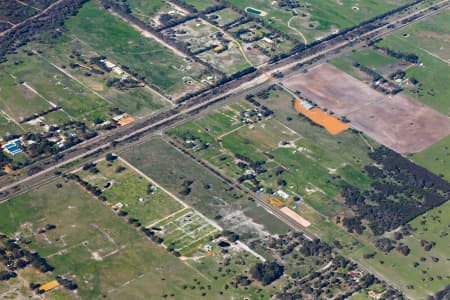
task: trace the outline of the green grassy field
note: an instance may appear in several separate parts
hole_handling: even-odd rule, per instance
[[[251,144],[258,145],[258,148],[262,151],[270,151],[279,147],[282,143],[299,139],[300,137],[296,132],[292,131],[281,123],[273,119],[268,120],[268,121],[261,124],[256,124],[254,127],[250,128],[246,126],[236,132],[236,135],[240,136],[243,139],[250,142]]]
[[[132,12],[132,14],[139,18],[139,19],[144,20],[148,19],[155,14],[164,7],[168,6],[164,0],[149,1],[129,0],[127,2]]]
[[[120,209],[128,212],[129,217],[136,218],[145,226],[157,221],[174,212],[181,209],[183,206],[160,189],[153,192],[149,191],[149,187],[154,185],[153,183],[142,177],[124,163],[118,160],[111,162],[104,160],[95,165],[100,172],[96,174],[86,171],[80,171],[79,176],[84,180],[98,187],[103,190],[103,194],[107,199],[108,203],[115,206],[119,203],[124,206]],[[110,188],[103,188],[106,183],[112,184]],[[118,172],[118,168],[125,168],[125,170]],[[141,197],[143,201],[138,201]]]
[[[194,7],[199,11],[202,11],[207,8],[210,7],[217,5],[217,4],[218,3],[213,0],[183,0],[183,2]]]
[[[196,209],[210,219],[217,219],[217,223],[225,228],[241,233],[241,239],[245,239],[245,234],[252,238],[256,234],[260,234],[261,230],[267,231],[271,233],[281,233],[286,232],[287,228],[284,224],[273,216],[264,211],[261,212],[265,217],[260,216],[262,223],[246,226],[239,227],[234,218],[226,219],[227,215],[232,214],[245,216],[247,211],[256,208],[255,202],[250,201],[240,192],[231,188],[225,184],[209,171],[203,168],[192,160],[179,152],[173,147],[164,141],[159,139],[155,139],[147,143],[137,146],[130,151],[122,154],[124,158],[171,192],[176,194],[188,204]],[[186,196],[186,187],[189,187],[189,192]],[[253,219],[246,217],[247,221]]]
[[[192,62],[188,63],[183,59],[167,48],[150,38],[144,37],[141,33],[104,10],[100,9],[93,0],[83,6],[79,13],[74,17],[65,22],[65,27],[73,36],[86,43],[98,53],[106,56],[119,65],[125,65],[132,70],[145,77],[147,81],[161,89],[165,93],[172,96],[178,96],[193,88],[185,85],[183,78],[187,76],[193,78],[194,81],[200,79],[204,74],[205,69],[201,65]]]
[[[350,234],[332,221],[332,217],[347,210],[340,199],[341,185],[344,181],[366,189],[372,181],[362,172],[362,168],[372,162],[368,156],[369,148],[379,145],[363,135],[348,131],[335,136],[330,135],[322,128],[312,125],[306,120],[298,116],[292,106],[292,96],[280,90],[271,90],[269,100],[257,100],[274,111],[274,117],[250,127],[239,125],[238,120],[244,102],[240,102],[194,121],[171,130],[167,133],[182,143],[187,136],[192,137],[196,145],[209,144],[208,148],[201,150],[190,148],[193,154],[211,163],[229,176],[236,178],[242,175],[245,170],[235,167],[233,155],[237,153],[250,157],[255,160],[261,159],[267,161],[264,167],[268,171],[257,177],[264,186],[276,190],[281,188],[291,196],[300,195],[304,201],[288,205],[312,223],[305,231],[317,236],[330,243],[338,239],[344,247],[341,251],[362,264],[362,266],[401,289],[413,299],[422,299],[444,287],[448,282],[444,271],[448,266],[442,246],[446,245],[447,237],[439,235],[446,232],[446,224],[442,219],[448,207],[441,207],[442,212],[436,217],[438,209],[427,214],[428,232],[434,232],[427,237],[427,232],[419,225],[421,217],[410,223],[414,227],[420,227],[413,235],[401,241],[411,247],[411,252],[407,257],[395,250],[386,255],[376,250],[373,243],[377,237],[365,235],[359,236]],[[437,241],[437,245],[429,254],[420,245],[420,239]],[[208,128],[206,119],[224,119],[220,126],[214,126],[215,130]],[[420,257],[426,257],[426,262],[421,263],[421,267],[415,269],[412,263],[420,261]],[[279,141],[296,140],[285,147],[279,147]],[[365,259],[364,254],[378,252],[374,259]],[[430,256],[438,257],[440,262],[445,261],[442,265],[432,262]],[[280,188],[277,182],[281,179],[286,180],[286,185]],[[280,176],[275,173],[281,166],[285,170]],[[407,289],[408,284],[413,284],[414,289]],[[223,115],[228,115],[233,122],[226,119]],[[446,147],[444,142],[439,149]]]
[[[18,120],[36,113],[41,112],[50,108],[51,104],[60,105],[69,116],[79,120],[91,122],[98,118],[105,120],[109,119],[111,115],[110,109],[110,105],[79,83],[75,81],[53,66],[41,56],[35,54],[30,56],[20,52],[16,55],[10,56],[8,62],[1,64],[0,67],[5,74],[11,74],[2,78],[2,88],[0,92],[0,100],[5,110]],[[22,82],[27,85],[19,84]]]
[[[409,53],[413,53],[419,56],[420,64],[407,69],[406,73],[408,78],[414,78],[418,80],[420,85],[418,93],[413,93],[410,89],[406,89],[407,93],[414,98],[427,105],[447,115],[450,113],[450,103],[448,100],[450,96],[450,91],[446,87],[446,83],[450,81],[450,67],[448,64],[450,44],[450,13],[446,10],[431,18],[420,22],[394,33],[377,44],[400,52]]]
[[[88,62],[93,58],[101,55],[86,44],[74,38],[70,32],[67,32],[65,36],[55,41],[48,47],[41,46],[40,49],[48,61],[59,66],[66,66],[65,71],[78,80],[82,82],[85,87],[96,93],[112,106],[117,107],[129,114],[138,117],[143,117],[152,113],[166,106],[167,102],[154,91],[147,87],[141,86],[120,90],[107,84],[112,80],[121,80],[122,76],[113,71],[100,74],[87,70],[81,67],[73,68],[68,66],[73,63],[94,68],[100,70],[99,66]],[[117,62],[109,61],[112,63],[117,64]]]
[[[79,286],[77,296],[62,294],[57,290],[49,292],[46,298],[53,299],[97,299],[101,298],[120,299],[161,299],[165,293],[173,299],[198,299],[204,291],[207,297],[218,299],[228,299],[234,296],[244,297],[254,295],[256,289],[243,290],[231,288],[227,290],[223,289],[225,283],[229,282],[234,274],[239,274],[248,267],[235,264],[229,267],[234,271],[215,280],[210,276],[216,272],[221,256],[213,257],[204,262],[183,262],[174,256],[169,254],[161,247],[147,240],[123,220],[113,214],[111,209],[86,193],[76,184],[58,181],[51,184],[30,192],[1,205],[0,214],[1,231],[6,234],[31,240],[30,248],[36,250],[54,266],[53,277],[59,274],[71,277]],[[38,235],[37,230],[47,224],[55,224],[56,229]],[[23,274],[23,278],[43,280],[45,278],[30,274]],[[55,183],[64,185],[59,189],[55,187]],[[232,255],[234,260],[240,255]],[[211,285],[210,289],[206,289],[206,285]],[[184,284],[190,288],[183,288]]]
[[[346,231],[327,221],[313,212],[309,212],[299,207],[298,211],[308,219],[317,221],[308,230],[317,234],[322,238],[330,242],[337,238],[346,246],[344,253],[354,258],[363,265],[383,278],[399,287],[415,300],[425,298],[427,293],[432,294],[444,286],[447,281],[443,275],[446,266],[439,266],[429,260],[430,254],[426,253],[418,244],[421,239],[427,239],[426,234],[414,233],[412,237],[406,238],[403,242],[409,245],[412,250],[411,254],[406,257],[395,250],[386,255],[380,253],[372,260],[363,259],[363,254],[374,251],[372,238],[368,239],[349,235]],[[337,136],[331,136],[322,129],[311,125],[295,116],[289,109],[289,97],[280,94],[263,103],[275,111],[275,117],[304,137],[298,142],[311,151],[302,152],[315,159],[316,163],[322,164],[331,168],[336,168],[339,175],[352,184],[366,186],[370,183],[365,175],[361,174],[361,167],[371,162],[367,155],[368,147],[364,139],[374,148],[378,145],[366,137],[349,132],[345,132]],[[308,204],[319,212],[326,213],[329,208],[336,209],[329,204],[313,200],[309,203],[306,198]],[[421,274],[421,269],[414,269],[411,264],[422,256],[427,256],[427,261],[424,266],[429,275]],[[438,233],[445,230],[446,223],[438,220],[434,222],[434,226],[441,226],[440,229],[434,228],[428,230]],[[409,290],[405,287],[409,284],[414,284],[415,290]],[[445,245],[445,240],[436,238],[439,244]],[[436,249],[436,256],[442,255],[442,249]],[[350,174],[345,174],[347,167],[351,167]],[[443,280],[436,280],[438,275],[442,276]],[[430,276],[434,277],[434,281],[428,281]],[[419,218],[411,223],[413,224],[419,222]],[[316,174],[318,170],[312,171],[311,175]],[[444,208],[442,208],[442,214],[446,214]],[[379,264],[380,260],[384,260],[384,264]],[[425,281],[421,281],[423,277],[427,277]],[[342,164],[347,165],[342,169]],[[323,207],[320,203],[327,204]],[[288,121],[289,116],[292,120]]]
[[[372,259],[367,260],[362,257],[364,253],[368,253],[373,252],[373,248],[368,246],[364,246],[356,250],[351,251],[353,257],[357,258],[364,266],[386,278],[404,291],[406,295],[413,299],[423,299],[442,289],[450,283],[447,270],[449,269],[448,252],[449,236],[444,234],[448,231],[448,222],[444,221],[450,210],[450,203],[447,203],[430,211],[424,215],[418,217],[409,223],[415,231],[409,236],[400,241],[406,244],[411,249],[411,253],[407,257],[394,250],[387,254],[377,251],[376,256]],[[421,239],[437,243],[430,251],[426,251],[421,247],[420,243]],[[438,262],[433,262],[432,257],[438,258]],[[415,262],[419,263],[419,267],[412,266]],[[406,288],[411,284],[414,288]],[[425,261],[420,260],[423,257]]]
[[[356,62],[360,64],[370,68],[380,73],[384,73],[384,69],[388,66],[398,64],[399,62],[397,59],[387,56],[376,51],[371,49],[366,49],[364,50],[355,52],[352,56],[352,59]]]
[[[444,177],[448,181],[450,181],[450,136],[442,140],[423,151],[419,153],[413,154],[412,158],[415,162],[429,170],[434,173]]]
[[[5,116],[4,115],[0,115],[0,136],[19,134],[23,133],[23,130],[17,124],[10,120]]]
[[[333,65],[342,71],[362,81],[369,81],[370,77],[366,74],[357,68],[353,66],[353,62],[351,58],[349,57],[339,57],[330,61],[329,63]]]
[[[303,42],[303,39],[298,32],[300,31],[306,38],[308,43],[325,36],[337,30],[350,27],[370,18],[383,13],[408,2],[407,0],[389,1],[378,1],[366,0],[356,3],[350,0],[338,1],[315,1],[294,9],[289,9],[281,7],[269,0],[256,0],[252,1],[248,0],[230,0],[232,4],[242,10],[244,10],[248,7],[252,7],[267,13],[266,16],[261,17],[264,23],[289,35],[298,40]]]
[[[35,94],[24,86],[20,84],[18,80],[12,77],[11,71],[14,71],[15,67],[11,64],[7,66],[5,63],[0,65],[0,69],[5,76],[1,76],[0,83],[1,88],[0,93],[0,109],[6,113],[17,121],[29,116],[34,113],[47,110],[51,107],[46,101]]]
[[[330,63],[337,67],[337,68],[362,81],[371,83],[374,79],[369,75],[353,65],[356,63],[369,68],[386,78],[391,74],[398,70],[404,70],[411,66],[409,64],[389,56],[370,48],[342,55],[330,61]]]
[[[218,19],[215,19],[219,26],[223,26],[233,22],[241,16],[240,14],[229,8],[225,8],[225,9],[218,11],[215,12],[207,16],[211,18],[211,16],[215,15],[219,17]]]
[[[370,184],[371,180],[361,172],[363,166],[369,164],[367,138],[351,132],[345,132],[337,136],[330,135],[324,129],[312,125],[305,120],[299,118],[292,106],[292,96],[283,91],[271,91],[269,99],[265,100],[259,99],[260,102],[275,111],[274,118],[261,121],[254,125],[249,126],[242,123],[239,118],[244,111],[249,111],[249,103],[242,101],[192,122],[187,123],[169,131],[170,135],[188,147],[193,144],[186,144],[186,139],[193,139],[196,146],[208,144],[208,147],[200,150],[193,148],[194,155],[211,163],[227,175],[236,179],[245,174],[249,168],[239,168],[235,162],[235,155],[245,156],[254,162],[262,161],[265,172],[256,176],[268,193],[282,189],[290,195],[302,197],[305,202],[327,216],[331,216],[342,210],[342,204],[337,199],[341,190],[341,185],[345,182],[364,188]],[[220,127],[209,120],[223,120]],[[278,184],[285,180],[284,187]],[[285,170],[280,174],[279,169]],[[371,141],[372,145],[377,145]]]

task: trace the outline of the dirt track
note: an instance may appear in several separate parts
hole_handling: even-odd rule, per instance
[[[401,153],[411,153],[420,152],[450,134],[450,119],[436,111],[404,95],[387,96],[374,90],[369,86],[332,66],[328,64],[323,64],[312,69],[307,73],[294,76],[282,83],[291,90],[301,91],[302,95],[308,98],[320,106],[334,112],[339,116],[346,116],[351,122],[352,127],[365,133],[377,141]]]

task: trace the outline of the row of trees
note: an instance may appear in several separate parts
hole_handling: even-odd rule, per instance
[[[352,65],[362,71],[371,77],[372,77],[372,83],[373,81],[372,87],[377,90],[386,94],[393,94],[393,95],[397,94],[403,90],[403,88],[389,81],[383,77],[383,76],[372,69],[359,63],[355,63]]]
[[[375,45],[374,46],[375,49],[395,58],[398,59],[402,60],[406,62],[414,64],[418,64],[420,62],[419,58],[416,54],[412,53],[406,53],[398,51],[396,51],[392,49]]]

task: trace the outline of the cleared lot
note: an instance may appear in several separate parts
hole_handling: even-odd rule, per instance
[[[307,74],[299,74],[288,79],[283,82],[285,86],[292,90],[301,92],[303,96],[338,115],[347,117],[351,122],[352,127],[365,133],[379,142],[401,153],[415,153],[423,150],[450,134],[450,120],[440,113],[419,103],[404,95],[387,96],[374,90],[369,86],[332,66],[327,63],[311,69]]]

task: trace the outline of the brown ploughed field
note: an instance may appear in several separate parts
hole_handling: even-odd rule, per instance
[[[411,153],[420,152],[450,134],[450,119],[444,115],[402,94],[391,96],[376,91],[368,85],[339,70],[330,64],[322,64],[303,74],[299,74],[288,78],[283,82],[284,86],[294,91],[300,91],[302,95],[321,107],[333,112],[340,117],[344,116],[351,121],[352,127],[363,132],[375,140],[400,153]]]

